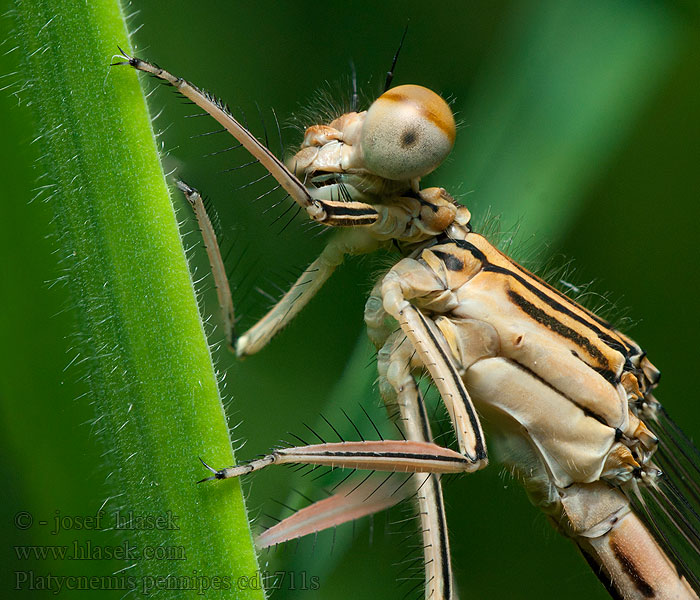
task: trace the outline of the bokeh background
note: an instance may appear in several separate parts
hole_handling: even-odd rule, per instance
[[[127,7],[137,52],[223,97],[262,138],[264,120],[274,149],[279,147],[272,107],[281,121],[284,146],[292,148],[301,135],[290,125],[321,89],[343,101],[349,97],[350,60],[354,62],[363,95],[376,96],[407,21],[410,29],[397,68],[395,83],[421,83],[449,98],[461,124],[453,157],[425,182],[446,187],[468,205],[477,219],[500,214],[501,241],[530,265],[549,258],[574,265],[563,279],[588,291],[594,306],[605,292],[607,314],[638,340],[665,374],[658,396],[690,435],[700,433],[700,413],[695,382],[699,322],[695,305],[700,287],[697,239],[700,192],[700,12],[694,2],[546,0],[447,1],[431,8],[424,2],[229,3],[133,2]],[[13,94],[20,80],[12,38],[4,35],[0,85],[15,84],[0,94],[1,163],[3,174],[0,296],[2,333],[0,373],[2,513],[6,558],[3,562],[3,587],[11,590],[13,570],[29,566],[57,574],[77,571],[64,561],[20,561],[12,547],[19,538],[11,520],[19,510],[41,515],[94,513],[112,491],[91,422],[94,418],[81,365],[73,363],[75,318],[51,225],[51,206],[32,199],[43,182],[33,164],[39,154],[29,114]],[[349,259],[301,316],[262,353],[238,364],[224,351],[216,351],[234,439],[247,442],[237,455],[244,459],[265,451],[288,431],[304,436],[304,422],[315,428],[322,413],[338,425],[340,402],[369,434],[358,405],[382,419],[367,342],[362,342],[362,305],[381,260]],[[220,134],[191,137],[217,129],[203,118],[184,118],[194,112],[169,91],[144,78],[154,116],[166,167],[208,193],[217,209],[228,245],[243,325],[251,323],[323,246],[324,237],[274,206],[276,194],[252,201],[270,187],[267,180],[236,191],[261,175],[252,168],[221,172],[248,161],[237,151],[204,157],[233,144]],[[457,583],[464,598],[606,598],[604,591],[571,544],[560,538],[527,500],[519,485],[494,462],[486,471],[449,481],[445,490]],[[419,597],[419,579],[397,566],[417,538],[404,539],[401,510],[262,555],[264,566],[320,576],[320,591],[291,590],[289,576],[274,598]],[[289,487],[320,499],[324,482],[280,469],[259,474],[245,485],[256,529],[287,513],[277,502],[299,505]],[[206,275],[206,263],[182,198],[173,194],[198,278]],[[199,285],[213,343],[221,340],[215,296],[206,277]],[[117,562],[89,561],[80,565],[79,574],[104,574],[121,568]],[[54,543],[84,538],[76,531]]]

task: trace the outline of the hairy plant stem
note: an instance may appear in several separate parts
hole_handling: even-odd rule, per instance
[[[194,485],[205,473],[197,459],[199,455],[218,467],[234,463],[228,431],[209,349],[143,95],[135,72],[125,67],[109,67],[118,44],[129,49],[128,36],[119,2],[72,2],[68,0],[17,0],[14,13],[27,82],[23,98],[34,107],[42,153],[43,185],[50,191],[68,283],[74,296],[82,343],[80,360],[86,367],[96,413],[95,426],[106,447],[104,457],[94,456],[108,480],[105,525],[117,509],[127,519],[126,540],[134,551],[125,556],[120,574],[131,578],[127,587],[147,594],[203,589],[213,597],[262,598],[254,549],[239,484]],[[147,560],[151,548],[156,560]]]

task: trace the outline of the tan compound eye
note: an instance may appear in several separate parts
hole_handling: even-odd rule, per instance
[[[390,180],[406,180],[424,176],[434,170],[446,157],[453,147],[456,131],[455,120],[447,103],[438,95],[425,87],[414,85],[403,85],[391,89],[380,96],[369,108],[362,129],[360,141],[366,167],[375,174]]]

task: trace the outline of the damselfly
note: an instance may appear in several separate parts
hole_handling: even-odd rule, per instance
[[[563,534],[572,538],[613,596],[625,598],[697,598],[700,582],[698,559],[700,552],[700,455],[652,395],[660,374],[635,342],[514,262],[472,228],[471,213],[442,188],[420,188],[420,179],[437,167],[452,149],[456,129],[450,108],[437,94],[417,85],[390,87],[365,111],[354,111],[308,128],[301,149],[285,164],[239,123],[221,103],[184,80],[142,60],[124,55],[124,63],[164,80],[213,117],[260,163],[312,221],[339,229],[320,256],[261,321],[240,336],[234,330],[235,315],[215,235],[197,190],[180,181],[178,185],[195,209],[210,255],[229,342],[240,357],[257,352],[303,308],[347,254],[364,254],[381,248],[395,251],[395,265],[377,281],[365,308],[365,321],[378,353],[379,388],[386,403],[399,409],[407,439],[327,443],[278,449],[260,459],[216,471],[210,479],[236,477],[274,464],[305,463],[360,470],[411,473],[393,485],[341,491],[302,510],[261,534],[258,542],[263,548],[381,510],[410,495],[418,500],[424,538],[426,598],[456,598],[439,474],[477,471],[488,464],[487,443],[502,446],[506,459],[523,481],[533,503],[540,507]],[[425,370],[441,394],[457,436],[458,452],[435,445],[416,376]],[[480,416],[491,424],[485,437]]]

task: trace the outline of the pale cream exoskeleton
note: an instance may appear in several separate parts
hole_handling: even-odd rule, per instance
[[[164,80],[216,119],[260,162],[313,221],[339,229],[333,239],[285,295],[260,321],[240,336],[235,335],[233,306],[216,239],[197,191],[181,181],[177,183],[195,210],[210,256],[229,343],[239,357],[256,353],[299,312],[348,254],[362,254],[384,247],[396,251],[395,265],[378,280],[366,304],[365,319],[370,337],[378,350],[379,388],[385,403],[399,406],[407,439],[330,443],[279,449],[262,458],[213,472],[212,480],[236,477],[274,464],[303,463],[349,468],[417,473],[403,489],[341,491],[294,514],[262,534],[257,543],[263,548],[381,510],[412,494],[418,498],[425,546],[426,598],[455,598],[439,473],[471,472],[487,466],[487,451],[480,415],[489,421],[489,441],[500,447],[507,463],[520,475],[531,499],[578,546],[613,597],[629,599],[656,598],[697,599],[700,586],[699,457],[695,449],[652,395],[660,376],[638,344],[513,261],[471,228],[469,211],[441,188],[420,189],[420,180],[447,158],[455,139],[455,122],[448,104],[435,93],[419,86],[406,85],[388,89],[364,112],[352,112],[307,129],[301,149],[284,164],[234,119],[220,103],[188,82],[142,60],[124,55],[124,63]],[[416,376],[427,371],[448,411],[457,438],[458,452],[434,444]]]

